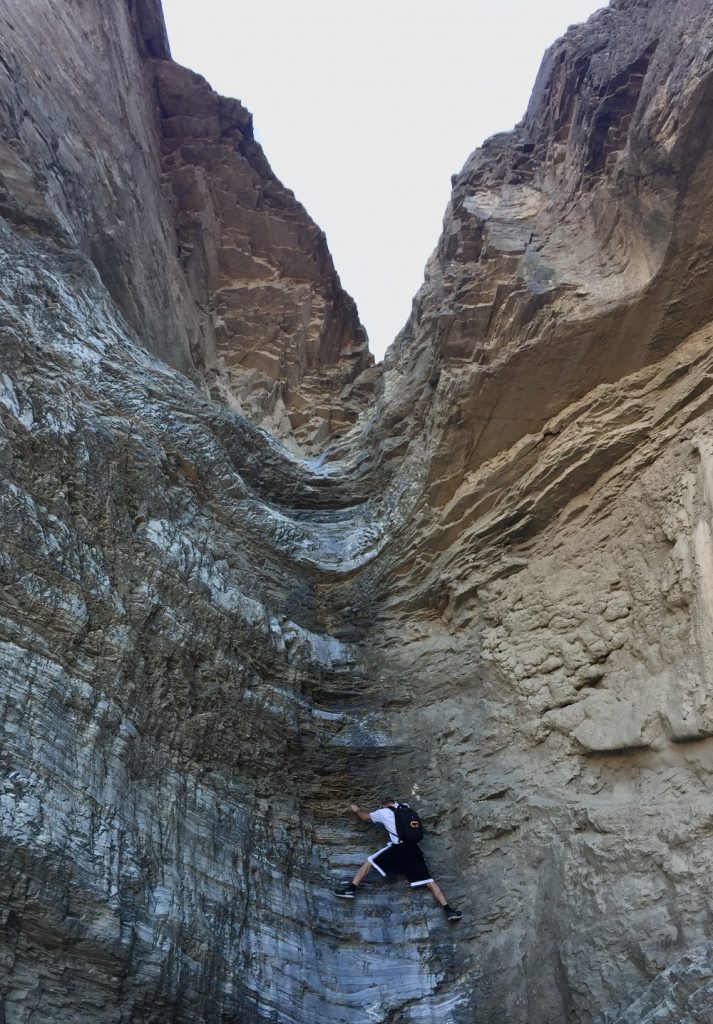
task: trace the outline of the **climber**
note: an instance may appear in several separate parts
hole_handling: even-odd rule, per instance
[[[412,889],[427,886],[445,913],[449,921],[460,921],[463,913],[450,906],[438,884],[432,878],[424,857],[416,841],[406,841],[399,836],[396,810],[405,808],[410,812],[409,806],[389,798],[378,810],[368,813],[355,804],[350,805],[350,809],[360,820],[381,825],[386,829],[389,840],[387,845],[367,858],[355,874],[351,882],[333,891],[334,895],[346,899],[354,899],[362,882],[373,866],[382,877],[399,874],[405,875]],[[422,835],[418,816],[411,812],[417,838]]]

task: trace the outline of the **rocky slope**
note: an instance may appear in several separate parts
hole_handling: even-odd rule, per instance
[[[381,395],[321,459],[305,461],[205,388],[205,378],[279,432],[286,421],[260,394],[315,396],[315,354],[331,361],[325,410],[366,358],[319,235],[270,174],[250,139],[247,113],[171,62],[155,3],[82,4],[83,13],[33,0],[0,14],[14,49],[3,57],[0,319],[4,352],[0,376],[2,745],[0,749],[0,1003],[6,1024],[37,1022],[433,1024],[680,1024],[710,1019],[711,735],[713,348],[710,94],[713,90],[713,14],[699,0],[617,0],[547,53],[524,122],[474,153],[461,173],[413,315],[388,357]],[[394,788],[424,809],[427,857],[465,920],[450,928],[427,896],[376,884],[353,906],[330,900],[329,890],[378,839],[344,815],[347,802],[374,803]],[[293,303],[310,308],[301,333],[286,329],[285,363],[273,379],[271,316],[287,318]],[[293,421],[293,445],[312,446],[326,428]],[[352,390],[363,404],[371,371]]]

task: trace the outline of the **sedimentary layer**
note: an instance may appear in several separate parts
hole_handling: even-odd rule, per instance
[[[3,59],[0,422],[2,735],[0,996],[6,1022],[381,1024],[639,1024],[710,1017],[711,715],[713,393],[710,94],[713,87],[713,17],[698,0],[617,0],[548,51],[523,123],[477,150],[456,178],[443,232],[410,318],[386,360],[382,391],[364,408],[375,379],[320,234],[264,164],[245,110],[171,62],[156,3],[62,8],[34,0],[2,13],[15,50]],[[450,927],[428,895],[370,883],[353,906],[331,898],[331,890],[380,840],[348,817],[349,802],[377,803],[394,790],[420,808],[426,825],[425,854],[464,921]],[[285,330],[284,362],[273,377],[273,323],[302,302],[311,313]],[[332,430],[339,435],[319,459],[304,459]],[[317,402],[318,360],[333,366]],[[338,417],[340,389],[360,403]],[[301,400],[314,422],[291,419]],[[100,65],[122,86],[106,90]]]

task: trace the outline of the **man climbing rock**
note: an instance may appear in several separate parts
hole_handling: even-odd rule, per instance
[[[400,874],[405,875],[412,889],[427,886],[436,900],[443,909],[449,921],[459,921],[463,914],[449,905],[441,889],[431,876],[428,866],[418,844],[422,834],[418,815],[407,805],[394,800],[387,800],[378,810],[368,813],[355,804],[350,805],[350,809],[360,820],[382,825],[386,829],[389,840],[388,844],[367,858],[358,870],[350,883],[334,890],[334,895],[346,899],[354,899],[362,882],[373,866],[382,877]]]

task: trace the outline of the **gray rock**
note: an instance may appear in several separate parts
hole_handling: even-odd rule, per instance
[[[5,5],[0,26],[11,43],[0,63],[0,328],[3,338],[0,366],[0,1002],[6,1023],[250,1024],[556,1024],[708,1020],[711,850],[713,481],[710,102],[713,19],[705,3],[621,0],[571,32],[547,54],[528,113],[513,133],[490,140],[456,178],[444,230],[411,316],[380,373],[369,362],[320,235],[251,145],[249,114],[171,62],[154,0],[63,7],[38,0]],[[347,906],[329,893],[380,839],[347,816],[349,802],[376,803],[394,789],[424,811],[426,856],[464,920],[451,928],[428,895],[374,882]],[[323,311],[294,342],[282,376],[262,327],[306,297]],[[219,365],[250,332],[261,361],[252,421],[240,413],[247,377],[232,385]],[[284,396],[284,381],[316,414],[300,423],[268,416],[267,380]],[[212,360],[217,295],[235,314],[234,332]],[[255,206],[260,189],[281,243],[271,250]],[[226,157],[228,204],[219,198],[217,156]],[[349,413],[320,454],[341,404]],[[314,351],[328,337],[323,383]]]

